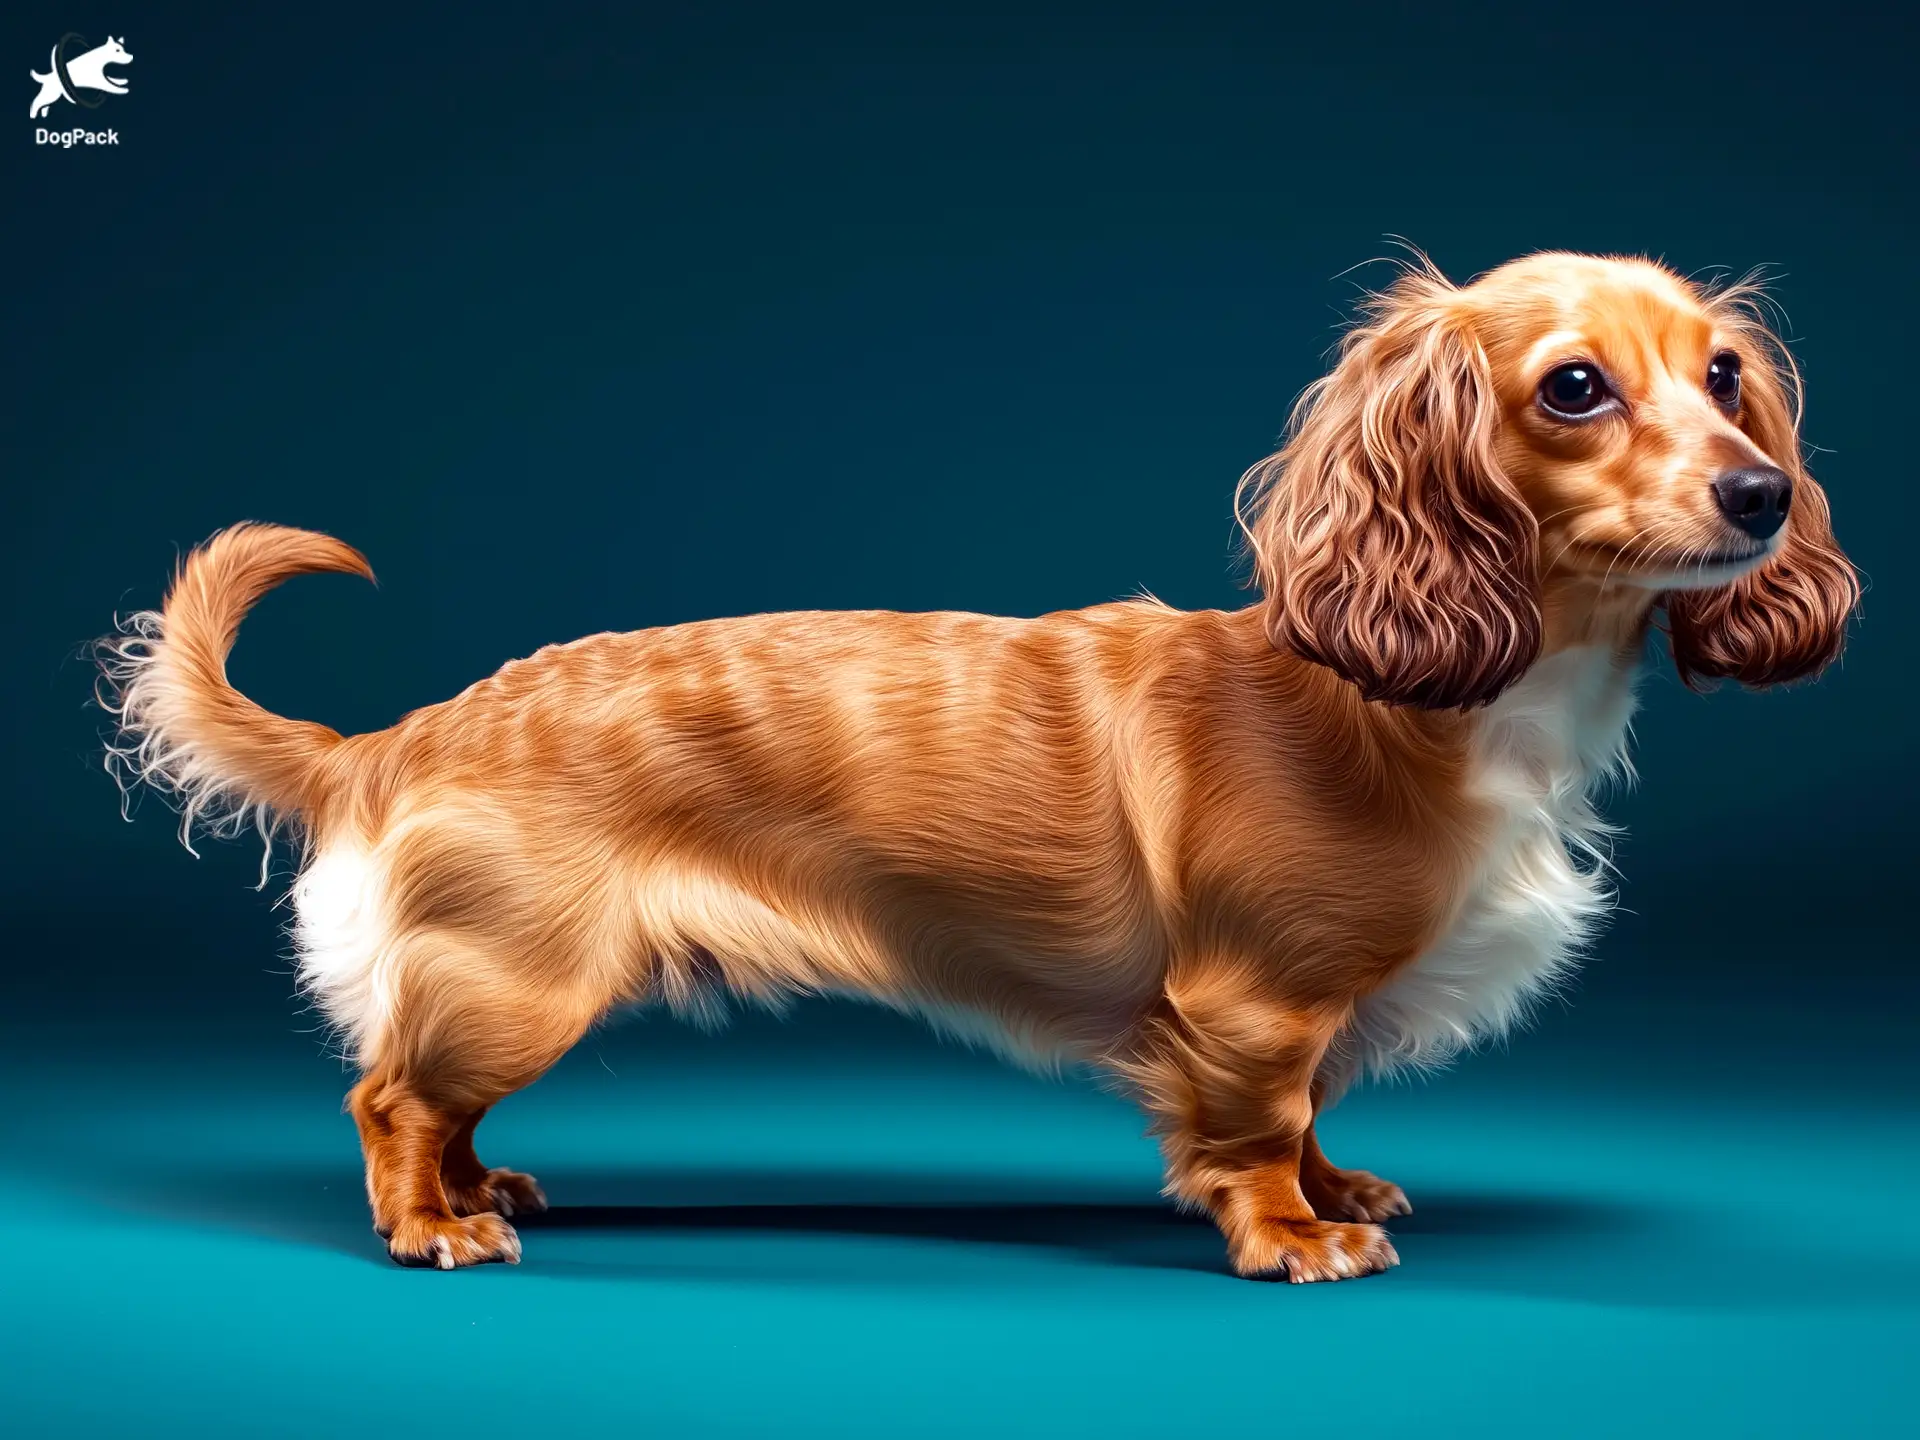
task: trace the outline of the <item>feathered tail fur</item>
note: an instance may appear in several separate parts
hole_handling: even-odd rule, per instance
[[[181,839],[190,849],[193,830],[232,836],[251,826],[269,838],[279,823],[310,811],[320,802],[323,759],[343,738],[325,725],[273,715],[229,684],[224,666],[242,619],[265,592],[294,575],[335,572],[374,578],[366,559],[346,543],[312,531],[245,522],[215,535],[182,561],[160,610],[135,613],[98,644],[100,704],[118,719],[118,735],[107,747],[106,766],[125,793],[142,782],[164,794],[181,813]]]

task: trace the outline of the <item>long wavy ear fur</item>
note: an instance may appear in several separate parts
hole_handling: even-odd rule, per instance
[[[1781,684],[1816,674],[1840,654],[1861,593],[1857,574],[1834,540],[1827,497],[1805,468],[1799,436],[1800,383],[1792,358],[1759,314],[1757,287],[1743,283],[1711,298],[1722,326],[1732,332],[1743,361],[1742,425],[1754,443],[1795,481],[1783,547],[1769,562],[1730,585],[1706,590],[1671,592],[1665,598],[1673,660],[1682,679],[1693,689],[1725,677],[1753,687]]]
[[[1520,677],[1538,656],[1542,635],[1536,521],[1497,461],[1494,447],[1498,410],[1486,357],[1458,309],[1455,286],[1423,263],[1366,305],[1359,325],[1345,336],[1335,369],[1301,396],[1284,447],[1243,476],[1238,504],[1273,643],[1338,672],[1370,700],[1438,709],[1487,704]]]

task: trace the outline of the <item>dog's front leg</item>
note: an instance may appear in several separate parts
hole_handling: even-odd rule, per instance
[[[1323,1219],[1375,1222],[1412,1213],[1412,1208],[1403,1189],[1364,1170],[1347,1170],[1333,1165],[1320,1149],[1314,1127],[1310,1125],[1303,1139],[1301,1166],[1301,1188],[1316,1215]]]
[[[1301,1172],[1302,1190],[1319,1219],[1376,1222],[1413,1212],[1403,1189],[1364,1170],[1348,1170],[1334,1165],[1321,1150],[1317,1137],[1318,1118],[1344,1093],[1358,1069],[1358,1058],[1350,1051],[1343,1051],[1336,1045],[1317,1071],[1311,1090],[1314,1120],[1303,1140]]]
[[[477,1156],[473,1132],[487,1112],[483,1107],[472,1112],[442,1150],[441,1179],[452,1215],[462,1217],[491,1212],[506,1217],[541,1213],[547,1209],[546,1197],[533,1176],[503,1168],[486,1166]]]
[[[1226,1236],[1232,1268],[1242,1276],[1307,1282],[1362,1276],[1396,1265],[1399,1259],[1382,1228],[1370,1223],[1342,1223],[1319,1218],[1302,1185],[1308,1155],[1325,1165],[1312,1138],[1314,1073],[1345,1017],[1345,1006],[1307,1001],[1272,992],[1248,967],[1221,964],[1184,967],[1135,1034],[1119,1070],[1132,1080],[1155,1121],[1167,1161],[1169,1194],[1208,1211]]]

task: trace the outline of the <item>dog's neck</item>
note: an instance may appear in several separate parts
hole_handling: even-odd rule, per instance
[[[1542,596],[1544,635],[1540,658],[1512,689],[1478,714],[1476,741],[1482,757],[1498,752],[1534,774],[1551,791],[1564,791],[1570,801],[1606,773],[1624,770],[1627,725],[1633,708],[1633,682],[1657,597],[1650,591],[1574,577],[1547,585]]]

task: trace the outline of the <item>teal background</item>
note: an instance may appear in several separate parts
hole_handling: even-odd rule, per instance
[[[0,1428],[19,1435],[590,1433],[813,1435],[1340,1433],[1833,1435],[1911,1433],[1919,1255],[1912,896],[1914,147],[1912,18],[1866,7],[1172,7],[1148,11],[704,6],[276,10],[25,4],[0,21],[9,63],[40,69],[59,34],[125,35],[132,93],[58,122],[116,126],[120,147],[54,153],[32,145],[24,72],[5,164],[7,380],[0,397],[8,823],[2,828]],[[1685,271],[1772,264],[1809,385],[1808,440],[1870,594],[1844,667],[1791,694],[1692,696],[1656,667],[1637,728],[1641,785],[1616,800],[1625,907],[1566,1007],[1438,1079],[1354,1096],[1326,1125],[1332,1155],[1402,1182],[1417,1212],[1393,1227],[1404,1265],[1366,1283],[1276,1288],[1228,1278],[1215,1233],[1157,1203],[1158,1162],[1131,1109],[1080,1079],[1050,1085],[855,1006],[813,1006],[706,1037],[648,1017],[600,1033],[482,1128],[482,1155],[539,1173],[557,1210],[524,1228],[525,1264],[449,1275],[394,1270],[368,1228],[342,1075],[294,1004],[277,911],[244,844],[186,856],[157,804],[119,823],[78,649],[122,611],[154,602],[177,549],[242,516],[327,528],[366,549],[383,585],[306,581],[270,596],[245,627],[232,673],[263,704],[354,731],[384,725],[552,639],[763,609],[854,606],[1036,612],[1150,590],[1181,606],[1238,605],[1228,496],[1324,357],[1388,233],[1412,237],[1458,278],[1535,247],[1653,252]]]

